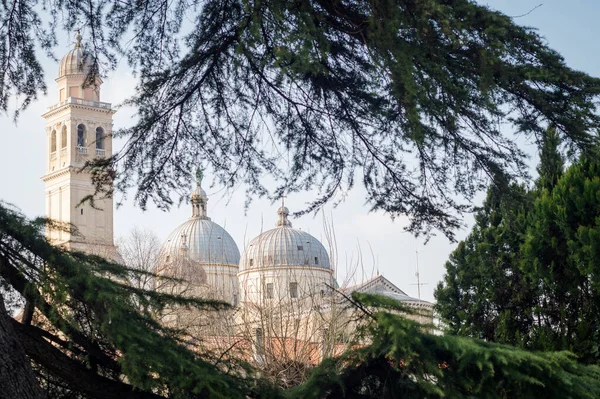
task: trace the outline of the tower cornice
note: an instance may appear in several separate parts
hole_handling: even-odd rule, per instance
[[[93,101],[89,100],[80,99],[80,98],[69,97],[69,98],[50,107],[46,113],[42,114],[42,117],[47,118],[52,116],[69,108],[73,108],[77,109],[88,110],[105,113],[111,115],[115,114],[116,110],[112,109],[111,103]]]
[[[62,168],[59,170],[43,175],[41,178],[42,181],[47,182],[53,179],[55,179],[71,173],[75,171],[73,166],[69,166]]]

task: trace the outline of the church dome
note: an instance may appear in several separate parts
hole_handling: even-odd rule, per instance
[[[289,213],[288,208],[282,207],[278,210],[279,219],[275,228],[261,234],[250,242],[245,250],[240,263],[239,272],[270,267],[288,267],[292,266],[313,267],[330,270],[329,257],[327,251],[320,241],[308,233],[298,229],[294,229],[287,217]]]
[[[74,48],[67,53],[62,59],[59,66],[59,78],[68,75],[88,73],[91,62],[89,55],[82,47],[81,42],[82,38],[79,32],[76,37],[76,42]]]
[[[240,254],[236,243],[226,230],[206,217],[204,218],[194,216],[187,221],[176,228],[168,237],[161,251],[163,261],[167,261],[183,255],[191,261],[202,264],[228,264],[237,266],[240,260]]]
[[[166,263],[177,258],[183,257],[198,264],[225,264],[238,266],[240,259],[239,250],[234,240],[225,229],[207,217],[206,206],[208,199],[205,191],[201,188],[202,172],[198,171],[197,188],[191,193],[190,200],[192,207],[192,215],[190,219],[179,226],[169,235],[161,251],[162,261]]]

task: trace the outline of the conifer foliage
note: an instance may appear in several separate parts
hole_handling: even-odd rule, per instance
[[[133,271],[94,256],[68,252],[50,245],[40,231],[48,224],[45,220],[29,221],[3,204],[0,208],[0,281],[26,298],[27,304],[19,320],[12,319],[0,305],[0,345],[11,342],[11,348],[0,346],[0,354],[9,355],[14,368],[0,367],[3,385],[13,382],[35,388],[26,394],[16,394],[4,385],[0,397],[6,393],[12,398],[164,398],[398,398],[447,397],[470,396],[486,398],[535,397],[564,398],[594,398],[600,396],[600,368],[579,363],[572,354],[565,352],[536,353],[470,338],[434,335],[427,332],[430,326],[423,326],[400,315],[408,310],[391,298],[354,293],[353,301],[365,314],[366,321],[356,332],[354,341],[343,355],[325,361],[312,372],[308,380],[298,387],[282,391],[257,377],[254,371],[242,361],[199,350],[192,342],[181,340],[178,332],[160,325],[148,309],[159,310],[168,305],[202,306],[209,309],[223,305],[197,299],[181,298],[147,291],[128,284]]]
[[[390,298],[354,293],[354,299],[368,310],[372,321],[365,326],[354,343],[355,347],[337,358],[327,360],[315,370],[307,382],[291,392],[291,397],[300,399],[317,398],[461,398],[465,397],[492,398],[596,398],[600,393],[600,367],[580,365],[573,355],[567,352],[541,353],[528,352],[513,347],[455,336],[442,336],[425,333],[423,325],[397,315],[408,310]]]
[[[129,1],[91,0],[86,3],[58,0],[45,2],[54,11],[43,19],[27,0],[7,0],[0,10],[0,65],[5,65],[0,82],[0,109],[6,109],[7,94],[23,94],[27,105],[44,86],[34,48],[38,41],[47,49],[54,41],[55,26],[83,26],[86,44],[96,72],[114,68],[117,59],[126,58],[139,77],[136,93],[127,103],[136,107],[139,122],[116,133],[128,144],[96,173],[99,185],[116,178],[120,191],[136,186],[136,201],[144,208],[149,200],[168,208],[174,191],[190,184],[189,172],[202,159],[219,182],[232,189],[243,182],[250,196],[280,197],[281,193],[315,189],[317,196],[305,211],[314,210],[359,182],[366,188],[368,205],[394,215],[410,215],[413,229],[434,227],[451,236],[475,192],[485,189],[487,176],[524,175],[523,153],[499,127],[506,121],[520,133],[541,135],[548,121],[556,125],[567,146],[588,150],[600,125],[595,103],[600,92],[600,81],[566,66],[562,57],[550,48],[534,30],[519,26],[509,17],[470,0],[287,0]],[[44,19],[54,24],[44,31]]]
[[[561,143],[555,129],[551,126],[541,143],[539,177],[534,188],[530,190],[513,184],[507,189],[491,186],[485,204],[476,216],[476,224],[471,233],[455,250],[446,264],[446,276],[436,289],[437,308],[449,332],[496,342],[508,343],[535,350],[568,350],[574,352],[582,362],[600,364],[600,269],[598,265],[598,246],[600,235],[600,165],[596,160],[584,155],[564,172],[564,160],[559,149]]]
[[[13,320],[2,306],[0,312],[3,337],[16,339],[38,373],[38,379],[48,398],[75,397],[104,399],[113,398],[236,398],[278,396],[267,384],[261,383],[242,363],[228,362],[226,369],[219,369],[212,355],[197,350],[190,342],[182,342],[180,333],[161,325],[149,309],[158,312],[166,306],[195,306],[210,310],[225,306],[218,302],[173,296],[137,288],[127,282],[139,272],[131,270],[98,257],[64,250],[50,245],[42,233],[48,222],[42,219],[29,221],[17,212],[2,204],[0,210],[0,281],[18,293],[28,302],[19,321]]]

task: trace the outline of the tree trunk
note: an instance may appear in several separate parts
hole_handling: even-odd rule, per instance
[[[43,398],[29,361],[11,324],[10,316],[7,313],[2,295],[0,295],[0,399],[39,399]]]

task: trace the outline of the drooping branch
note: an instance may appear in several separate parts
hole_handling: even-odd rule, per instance
[[[72,359],[44,339],[43,335],[34,327],[21,324],[13,320],[12,325],[17,332],[20,341],[27,355],[49,372],[65,382],[73,389],[81,392],[91,398],[102,399],[119,399],[124,397],[136,399],[158,399],[164,397],[148,392],[140,391],[128,384],[101,376],[91,370],[84,364]]]

